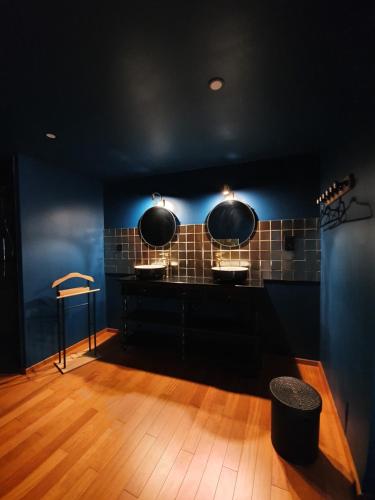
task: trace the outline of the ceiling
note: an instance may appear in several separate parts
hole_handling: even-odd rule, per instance
[[[373,89],[372,52],[374,21],[372,2],[332,2],[285,0],[158,2],[58,0],[0,0],[2,12],[1,21],[1,128],[4,147],[106,178],[116,178],[172,172],[227,164],[244,163],[255,159],[318,152],[344,133],[345,127],[358,112],[368,108]],[[208,80],[216,75],[225,79],[222,91],[212,92],[208,87]],[[47,140],[46,132],[56,133],[57,140]]]

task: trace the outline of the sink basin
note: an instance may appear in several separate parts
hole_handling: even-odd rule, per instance
[[[214,281],[225,282],[237,283],[241,283],[247,280],[248,276],[248,268],[241,266],[223,266],[219,267],[211,267]]]
[[[134,268],[136,276],[140,279],[160,279],[164,276],[166,269],[166,265],[162,264],[151,264],[147,265],[135,265]]]

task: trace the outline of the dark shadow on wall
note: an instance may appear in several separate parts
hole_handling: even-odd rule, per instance
[[[319,360],[320,338],[320,283],[316,282],[306,283],[302,282],[284,283],[275,281],[265,283],[268,299],[263,320],[264,333],[267,344],[266,352],[315,360]]]
[[[333,206],[329,205],[323,208],[321,214],[320,226],[324,231],[333,229],[342,224],[351,223],[371,219],[373,216],[373,211],[370,202],[358,201],[356,197],[352,197],[347,204],[342,198],[336,203]]]
[[[26,366],[30,366],[44,359],[56,351],[54,318],[56,318],[55,294],[51,288],[52,281],[70,272],[77,271],[94,277],[96,286],[102,290],[97,300],[97,325],[99,329],[105,327],[105,293],[103,251],[103,222],[102,185],[93,179],[86,179],[69,170],[45,164],[34,158],[19,156],[18,160],[19,176],[21,239],[22,248],[23,304],[25,320]],[[77,319],[76,325],[73,319],[67,318],[67,346],[86,336],[87,328],[84,322],[88,315],[71,312],[70,316]]]
[[[43,297],[25,303],[25,335],[28,358],[28,367],[58,352],[57,327],[57,307],[55,298],[47,297]],[[75,297],[70,300],[66,307],[65,317],[66,333],[66,345],[69,346],[81,340],[87,336],[87,306],[83,305],[88,302],[86,298]]]
[[[34,364],[40,360],[50,356],[58,351],[57,337],[57,325],[56,300],[49,297],[40,298],[24,303],[25,317],[25,337],[28,367]]]

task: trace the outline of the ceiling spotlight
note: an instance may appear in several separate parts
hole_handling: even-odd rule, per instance
[[[49,132],[47,134],[46,132],[46,137],[49,139],[55,139],[57,138],[56,134]]]
[[[215,78],[210,79],[208,83],[209,87],[212,91],[216,91],[221,90],[224,84],[224,80],[222,78],[218,77],[213,77]]]

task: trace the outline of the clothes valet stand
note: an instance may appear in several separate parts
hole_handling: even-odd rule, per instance
[[[56,280],[52,283],[51,287],[56,289],[57,319],[57,333],[59,360],[54,363],[61,373],[66,373],[74,369],[84,365],[99,358],[97,355],[96,334],[96,293],[101,290],[98,288],[90,288],[90,283],[95,282],[93,277],[76,272],[72,272]],[[88,350],[67,355],[65,323],[65,312],[70,309],[77,308],[77,307],[87,306]],[[60,289],[61,284],[73,278],[79,278],[86,281],[86,286],[64,289]],[[70,298],[75,297],[81,295],[87,295],[87,302],[66,307],[65,301]],[[93,350],[91,337],[93,334]]]

